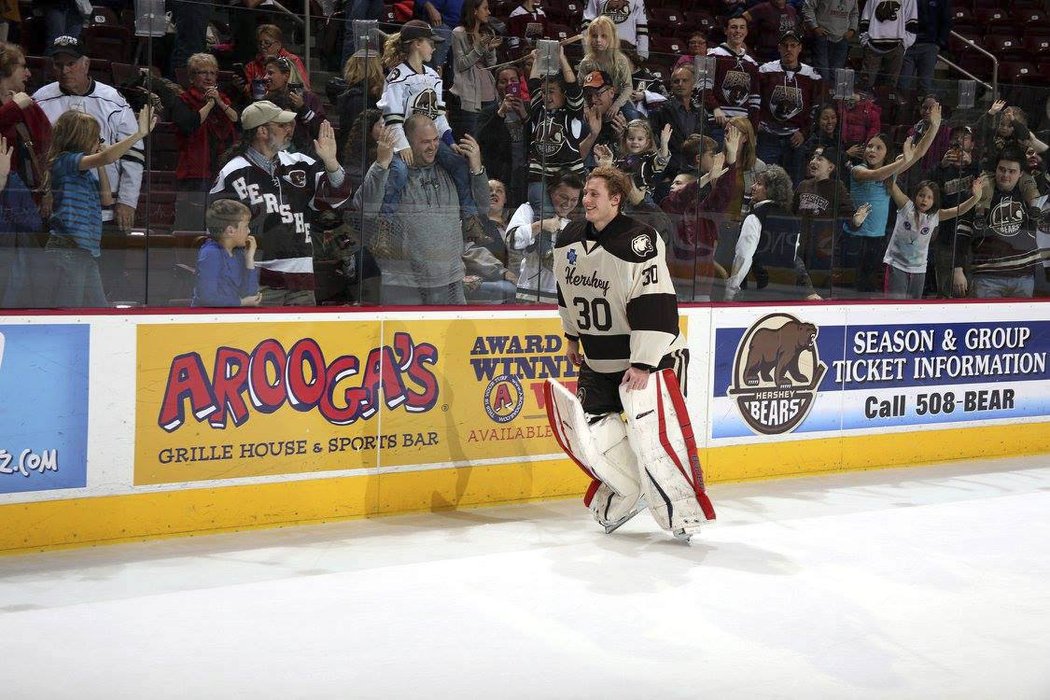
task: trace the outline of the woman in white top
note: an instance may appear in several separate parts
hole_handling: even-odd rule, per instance
[[[891,187],[891,195],[894,203],[898,208],[895,225],[883,261],[887,265],[884,288],[886,296],[893,299],[920,299],[923,293],[929,246],[936,234],[939,223],[964,214],[974,207],[978,201],[984,184],[984,177],[980,176],[972,182],[972,197],[956,207],[940,209],[940,189],[937,183],[926,179],[916,186],[914,197],[910,200],[894,181]]]

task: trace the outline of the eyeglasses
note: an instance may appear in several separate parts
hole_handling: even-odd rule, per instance
[[[193,72],[197,75],[213,75],[217,76],[219,71],[209,70],[196,70]]]
[[[259,39],[257,43],[261,48],[267,48],[275,44],[280,43],[275,40],[271,39]]]

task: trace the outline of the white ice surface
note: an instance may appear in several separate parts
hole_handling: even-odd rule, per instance
[[[677,698],[1050,698],[1050,456],[711,486],[720,521],[686,546],[661,533],[646,513],[606,537],[577,500],[388,518],[15,556],[0,557],[0,697],[10,698]]]

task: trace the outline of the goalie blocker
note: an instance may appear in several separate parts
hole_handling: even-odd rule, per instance
[[[690,420],[674,370],[664,369],[652,373],[645,389],[628,391],[621,387],[620,394],[626,420],[617,413],[608,413],[590,422],[576,397],[563,386],[548,378],[545,386],[546,410],[555,438],[566,454],[593,480],[583,499],[598,522],[610,533],[646,506],[659,525],[681,539],[687,539],[698,531],[702,523],[716,519],[715,511],[707,495]]]

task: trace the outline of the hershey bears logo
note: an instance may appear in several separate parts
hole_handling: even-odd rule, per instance
[[[289,183],[298,188],[302,188],[306,186],[307,178],[305,170],[299,169],[298,169],[287,172],[286,177]]]
[[[493,421],[501,424],[510,422],[518,415],[522,409],[524,401],[524,392],[521,384],[517,377],[510,375],[504,374],[494,377],[487,386],[484,395],[485,410],[487,414]]]
[[[818,329],[814,324],[802,322],[789,314],[775,313],[762,318],[745,332],[734,358],[733,375],[727,395],[735,398],[742,416],[750,428],[760,434],[770,435],[791,432],[802,422],[812,407],[820,382],[828,368],[820,361],[816,342]]]
[[[749,74],[742,71],[731,70],[726,72],[724,79],[721,86],[721,91],[726,104],[741,106],[745,105],[751,90],[751,82]]]
[[[637,236],[632,240],[631,245],[632,250],[640,257],[645,257],[652,254],[654,251],[653,243],[649,236],[644,234]]]
[[[898,21],[899,14],[902,4],[899,0],[884,0],[876,6],[874,13],[875,18],[880,22],[894,22]]]
[[[407,114],[417,113],[425,115],[435,121],[442,112],[439,106],[439,102],[437,94],[432,88],[427,88],[413,97]]]
[[[770,112],[774,119],[785,122],[803,112],[803,100],[801,90],[796,87],[785,85],[777,85],[773,91],[770,100]]]
[[[1024,223],[1026,214],[1022,202],[1012,199],[1002,199],[988,214],[988,225],[999,235],[1005,237],[1013,237],[1021,230]]]
[[[628,0],[607,0],[602,5],[601,14],[608,16],[615,24],[620,24],[626,21],[630,14],[631,9]]]
[[[538,154],[550,157],[558,153],[566,143],[566,138],[564,125],[552,119],[544,120],[537,131],[537,136],[534,142],[534,148]]]

